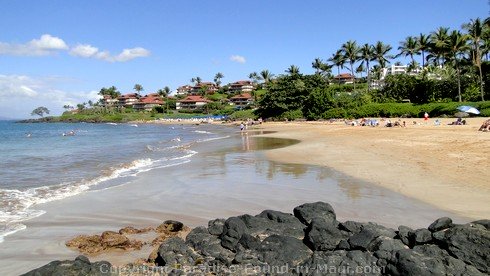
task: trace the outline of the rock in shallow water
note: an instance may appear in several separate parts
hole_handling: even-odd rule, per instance
[[[303,223],[307,225],[310,223],[313,218],[318,217],[323,217],[327,219],[331,219],[336,220],[336,216],[335,212],[333,208],[330,204],[323,202],[317,202],[313,203],[307,203],[294,208],[293,212],[295,217],[296,217]]]
[[[205,268],[205,271],[231,275],[240,274],[256,275],[273,274],[278,271],[302,275],[428,275],[482,275],[490,273],[489,263],[490,257],[490,235],[488,219],[462,225],[454,225],[449,218],[439,218],[426,229],[413,230],[404,226],[398,227],[398,231],[376,224],[351,221],[340,223],[335,219],[335,213],[329,204],[316,202],[304,204],[293,209],[295,216],[277,211],[267,210],[256,216],[246,215],[209,221],[208,227],[197,227],[188,234],[185,242],[179,238],[172,238],[163,242],[153,260],[154,264],[172,268],[186,266]],[[93,265],[81,258],[74,266],[75,261],[53,262],[43,268],[50,270],[73,266],[86,272]],[[104,240],[105,244],[118,247],[128,242],[116,232],[105,232],[102,236],[90,237],[97,241]],[[174,269],[171,275],[202,275],[196,274]],[[171,233],[169,228],[163,227],[164,232]],[[247,270],[251,266],[259,270]],[[176,225],[174,222],[165,225]]]
[[[87,257],[83,256],[78,256],[75,260],[71,261],[70,260],[60,261],[53,261],[46,265],[39,268],[33,270],[23,275],[28,276],[60,275],[67,276],[83,275],[94,276],[102,276],[111,275],[111,263],[103,261],[91,263]]]

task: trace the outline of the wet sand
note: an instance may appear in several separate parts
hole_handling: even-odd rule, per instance
[[[195,148],[199,153],[193,157],[191,162],[180,166],[158,169],[142,173],[129,183],[111,188],[91,191],[74,197],[39,205],[47,214],[26,222],[27,229],[6,237],[4,242],[0,244],[0,275],[10,275],[23,273],[57,259],[71,259],[80,254],[64,246],[66,241],[80,234],[98,234],[107,230],[117,231],[126,225],[140,228],[158,225],[168,219],[178,220],[191,227],[206,225],[208,220],[220,217],[227,217],[246,213],[257,214],[267,208],[291,213],[294,207],[306,202],[325,201],[333,205],[340,220],[372,221],[393,227],[403,224],[413,227],[425,227],[438,217],[450,216],[457,222],[469,222],[468,218],[458,216],[359,179],[325,167],[269,161],[260,149],[276,148],[268,153],[289,151],[300,145],[296,140],[288,141],[254,136],[233,131],[230,139],[213,141]],[[124,253],[116,252],[89,257],[92,261],[104,259],[116,265],[121,265],[149,255],[149,249]],[[286,135],[283,131],[276,133],[262,133],[266,135]],[[288,162],[297,162],[292,155]],[[279,148],[287,144],[293,144],[289,147]]]
[[[301,143],[285,148],[270,151],[266,154],[271,160],[325,166],[366,181],[459,215],[479,219],[490,219],[490,133],[477,131],[481,123],[487,118],[468,118],[468,125],[446,125],[455,119],[440,119],[441,125],[435,127],[433,118],[427,123],[420,119],[406,119],[407,127],[388,128],[384,127],[352,127],[341,122],[331,123],[327,122],[275,123],[262,124],[261,129],[278,132],[267,136],[302,140]]]

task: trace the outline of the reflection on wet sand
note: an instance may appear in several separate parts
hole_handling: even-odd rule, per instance
[[[245,132],[241,134],[242,136],[242,142],[241,149],[247,151],[253,151],[268,150],[280,148],[285,147],[296,144],[300,142],[299,140],[268,137],[255,136],[249,133]]]

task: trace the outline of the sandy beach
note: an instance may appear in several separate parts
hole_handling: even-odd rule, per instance
[[[472,220],[466,216],[459,216],[421,201],[373,184],[364,180],[355,173],[347,174],[334,166],[336,159],[356,169],[356,160],[363,157],[366,152],[355,153],[355,149],[340,159],[341,148],[335,145],[333,141],[341,142],[355,133],[370,132],[374,138],[382,133],[409,131],[409,129],[364,129],[318,123],[265,123],[260,126],[264,131],[249,130],[241,134],[237,127],[224,127],[230,138],[193,145],[192,149],[198,152],[190,162],[178,166],[162,168],[140,173],[137,177],[115,186],[102,186],[72,197],[37,205],[34,207],[45,211],[44,215],[24,222],[28,228],[8,236],[0,246],[0,275],[15,275],[23,273],[57,259],[72,259],[79,255],[78,251],[66,247],[65,242],[78,235],[88,235],[99,234],[106,230],[116,231],[129,225],[138,228],[155,227],[167,219],[179,220],[190,228],[206,224],[210,219],[248,214],[254,215],[268,209],[290,212],[294,207],[307,202],[327,201],[335,208],[339,221],[355,220],[360,221],[371,221],[395,228],[402,224],[415,228],[426,227],[438,217],[449,216],[457,223],[465,223]],[[122,265],[140,258],[147,258],[152,248],[145,250],[89,256],[92,261],[107,260],[116,265]],[[373,164],[388,166],[387,159],[377,158],[374,150],[363,163],[362,169],[372,168]],[[303,141],[283,148],[277,148],[287,144],[281,139],[271,139],[264,136],[290,137]],[[366,140],[351,139],[352,144],[366,144]],[[210,130],[208,124],[195,127],[202,130]],[[489,137],[488,133],[474,133],[483,137]],[[482,217],[488,217],[488,211],[482,213]],[[384,172],[380,170],[379,175],[384,177]],[[330,136],[335,140],[325,140]],[[481,203],[485,197],[482,192]]]
[[[447,125],[455,119],[439,119],[442,125],[434,126],[434,118],[425,123],[422,119],[402,119],[407,121],[407,127],[367,127],[351,126],[341,122],[305,122],[265,123],[260,128],[278,132],[267,136],[298,139],[301,143],[284,148],[268,151],[267,157],[275,161],[325,166],[346,174],[372,183],[459,215],[476,219],[485,219],[490,217],[490,172],[488,168],[490,152],[490,133],[477,131],[481,123],[487,118],[469,118],[466,125]]]

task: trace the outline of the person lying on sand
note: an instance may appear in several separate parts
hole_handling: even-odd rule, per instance
[[[489,120],[484,121],[480,128],[479,127],[479,131],[490,131],[490,119],[487,119]]]
[[[466,125],[466,120],[462,120],[462,118],[458,118],[457,120],[448,124],[449,125]]]

